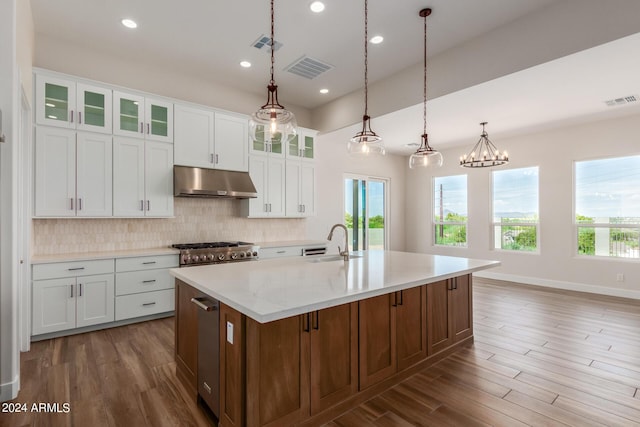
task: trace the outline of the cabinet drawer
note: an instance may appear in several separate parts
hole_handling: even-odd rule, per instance
[[[260,249],[259,256],[260,259],[267,259],[281,257],[285,257],[302,256],[302,247],[298,246],[293,246],[289,247],[282,247],[262,248]]]
[[[173,279],[170,275],[167,269],[155,269],[151,270],[124,272],[116,273],[116,296],[169,289],[173,289]]]
[[[166,268],[178,267],[178,254],[168,254],[170,255],[149,256],[125,258],[120,258],[116,259],[116,272],[133,271]]]
[[[32,279],[37,280],[92,275],[114,273],[114,259],[105,259],[103,260],[93,260],[53,263],[41,264],[34,264],[32,268]]]
[[[115,311],[115,321],[165,312],[174,310],[175,302],[175,294],[174,289],[169,289],[157,291],[120,296],[116,296]]]

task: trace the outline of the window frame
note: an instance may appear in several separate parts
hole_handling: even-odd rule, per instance
[[[469,246],[468,229],[469,217],[468,176],[467,172],[462,174],[458,174],[437,176],[432,177],[431,194],[432,207],[431,212],[431,221],[433,234],[432,237],[432,245],[437,247],[450,248],[468,248]],[[467,221],[465,222],[458,221],[452,222],[441,220],[440,222],[436,221],[435,206],[436,208],[436,181],[437,179],[458,177],[465,176],[465,202],[467,213],[466,215]],[[451,225],[465,227],[465,240],[464,244],[446,244],[437,242],[437,227],[440,226]]]
[[[502,252],[525,254],[538,255],[541,253],[540,201],[540,165],[534,165],[532,166],[525,166],[496,170],[491,170],[490,198],[491,219],[490,226],[490,250]],[[533,221],[528,221],[510,222],[507,226],[522,227],[534,227],[536,238],[536,245],[535,250],[524,250],[496,247],[496,228],[506,226],[501,221],[496,223],[495,196],[495,174],[500,172],[520,170],[521,169],[533,169],[534,167],[537,171],[537,203],[536,210],[537,220]],[[499,234],[502,235],[502,229]]]

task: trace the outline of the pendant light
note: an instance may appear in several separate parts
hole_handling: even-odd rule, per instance
[[[460,166],[471,168],[482,167],[490,167],[502,165],[509,162],[508,154],[505,150],[501,153],[489,139],[485,128],[486,122],[479,123],[482,127],[482,132],[480,138],[469,153],[460,158]]]
[[[426,116],[427,96],[427,17],[431,14],[432,10],[430,8],[426,8],[419,11],[419,16],[424,19],[424,62],[423,95],[423,133],[421,136],[421,143],[419,148],[410,156],[409,163],[409,167],[412,169],[422,167],[440,167],[443,163],[443,158],[441,153],[435,150],[429,145],[428,140]]]
[[[268,92],[267,103],[254,113],[253,113],[249,124],[250,128],[250,135],[253,140],[263,140],[268,139],[278,141],[284,144],[293,139],[297,133],[297,124],[294,114],[278,103],[277,90],[278,86],[275,84],[274,75],[274,53],[275,49],[274,28],[274,0],[271,0],[271,41],[270,50],[271,55],[270,78],[269,85],[267,86]]]
[[[371,118],[368,114],[368,27],[368,0],[365,0],[365,20],[364,43],[364,111],[361,131],[351,138],[347,146],[348,153],[355,156],[362,156],[385,155],[385,148],[381,137],[372,130],[370,122]]]

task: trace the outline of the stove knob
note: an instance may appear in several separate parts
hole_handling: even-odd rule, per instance
[[[244,258],[246,256],[245,252],[240,252],[240,258]]]
[[[232,260],[234,260],[238,258],[238,254],[236,252],[232,252],[230,256]]]
[[[251,251],[248,251],[247,250],[246,255],[248,258],[252,256],[252,252]]]
[[[200,257],[197,255],[193,255],[191,258],[193,263],[197,263],[199,261]]]
[[[220,260],[221,261],[225,259],[225,254],[220,254],[217,256],[218,260]]]
[[[214,261],[215,257],[214,254],[208,254],[207,259],[210,261]]]
[[[183,264],[188,264],[190,261],[190,256],[185,254],[183,254],[181,258],[182,261],[180,262]]]
[[[255,257],[259,256],[258,255],[257,251],[253,251],[255,252],[252,252],[252,255]]]

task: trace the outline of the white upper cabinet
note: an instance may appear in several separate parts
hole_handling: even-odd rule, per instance
[[[285,217],[285,160],[276,156],[257,156],[250,156],[249,172],[257,192],[257,198],[252,198],[246,201],[244,206],[248,206],[248,210],[244,213],[249,217],[257,218],[270,217]]]
[[[180,105],[178,103],[175,107],[174,140],[174,163],[177,165],[230,170],[237,171],[248,171],[247,143],[248,139],[248,121],[246,117],[217,112],[211,109]]]
[[[115,137],[113,150],[114,156],[113,215],[119,217],[168,217],[173,216],[173,148],[171,144],[127,138]]]
[[[248,118],[217,112],[215,114],[214,134],[215,146],[215,167],[221,169],[239,171],[248,171],[248,152],[247,148],[248,136]]]
[[[287,160],[286,165],[286,217],[307,217],[316,215],[315,204],[316,193],[315,188],[316,183],[315,174],[315,164],[304,162],[294,162]]]
[[[164,142],[173,142],[173,104],[169,102],[139,95],[115,91],[113,92],[113,108],[114,122],[113,131],[114,135],[126,136],[131,137]]]
[[[286,153],[287,159],[297,159],[313,161],[315,157],[315,139],[317,132],[313,130],[299,127],[297,135],[289,142]]]
[[[35,155],[35,217],[71,217],[75,216],[102,217],[112,215],[112,137],[108,135],[75,131],[50,127],[37,127],[36,132]]]
[[[40,124],[86,131],[112,134],[112,90],[103,87],[81,83],[77,83],[73,80],[60,78],[43,74],[36,74],[36,123]]]

